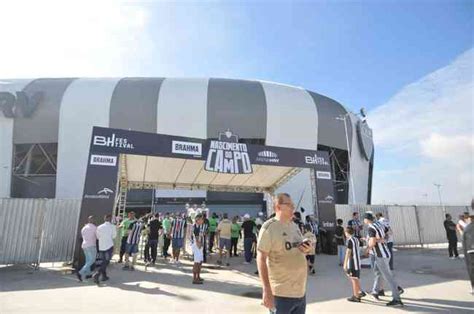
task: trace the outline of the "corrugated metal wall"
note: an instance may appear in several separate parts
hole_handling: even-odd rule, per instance
[[[43,262],[68,261],[72,259],[73,253],[81,200],[31,199],[0,199],[0,264],[29,264]]]
[[[352,219],[352,212],[360,212],[361,221],[365,211],[370,211],[374,213],[381,212],[389,219],[394,235],[395,245],[431,244],[448,242],[447,241],[443,223],[445,219],[444,210],[441,206],[395,206],[373,205],[336,205],[336,217],[344,220],[344,225],[347,225],[348,220]],[[451,213],[454,223],[457,223],[459,215],[469,210],[469,206],[445,206],[446,213]]]

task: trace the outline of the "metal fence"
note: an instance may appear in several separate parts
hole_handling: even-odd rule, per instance
[[[465,212],[469,212],[469,206],[445,206],[444,208],[440,206],[403,206],[381,205],[336,205],[336,214],[337,218],[344,219],[344,226],[352,217],[352,212],[359,212],[361,218],[367,210],[376,213],[381,212],[390,222],[393,233],[394,241],[396,245],[417,245],[434,244],[447,242],[443,223],[445,219],[445,213],[451,214],[455,223],[458,219],[458,216]]]
[[[0,264],[38,264],[42,262],[52,262],[72,260],[79,216],[81,200],[31,199],[0,199]]]

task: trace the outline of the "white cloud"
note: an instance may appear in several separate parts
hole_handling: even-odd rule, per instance
[[[448,65],[403,88],[385,104],[370,112],[370,123],[373,129],[376,152],[384,157],[375,166],[373,186],[373,201],[400,203],[438,202],[438,197],[433,182],[442,184],[443,197],[447,203],[468,204],[474,195],[474,139],[473,135],[474,107],[474,81],[473,77],[474,59],[474,49],[470,49],[461,55]],[[392,165],[408,165],[409,169]],[[427,200],[421,196],[426,194],[430,195]]]
[[[0,62],[1,76],[6,78],[33,77],[86,76],[119,76],[125,73],[133,73],[138,70],[139,60],[146,58],[151,44],[146,28],[148,17],[146,10],[142,7],[115,1],[76,2],[70,1],[1,1],[0,8],[2,15],[0,22],[0,36],[2,40],[2,49],[0,49]]]

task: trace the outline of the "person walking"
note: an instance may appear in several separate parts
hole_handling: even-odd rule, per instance
[[[256,227],[256,226],[255,222],[250,219],[250,215],[245,213],[244,217],[244,221],[242,225],[244,240],[244,257],[245,259],[244,264],[250,264],[252,260],[252,245],[256,238],[254,231]]]
[[[186,219],[181,216],[182,215],[177,215],[175,219],[171,222],[171,232],[172,248],[173,258],[172,262],[178,264],[180,263],[179,259],[181,250],[184,246],[184,239],[186,235],[187,223]]]
[[[218,222],[218,217],[216,213],[213,213],[211,217],[209,219],[209,253],[212,253],[216,237],[216,233]]]
[[[119,226],[120,226],[121,230],[121,244],[119,258],[118,264],[123,262],[123,257],[125,253],[127,244],[127,241],[129,229],[130,224],[134,222],[135,220],[135,213],[132,211],[128,213],[128,217],[123,220]]]
[[[149,259],[151,259],[146,262],[150,262],[154,265],[156,263],[157,253],[158,243],[160,231],[162,229],[162,225],[160,221],[159,220],[159,215],[158,213],[153,216],[152,217],[148,224],[148,245],[150,249],[151,253],[150,255],[149,253]]]
[[[353,218],[348,222],[348,226],[353,228],[354,232],[354,236],[360,241],[362,237],[362,232],[363,226],[359,218],[359,213],[357,212],[353,212]]]
[[[229,261],[229,256],[231,249],[231,230],[232,224],[228,217],[227,213],[224,213],[222,221],[218,224],[217,231],[219,242],[219,258],[217,262],[218,266],[223,264],[223,254],[226,266],[230,266]],[[225,254],[223,252],[225,248]]]
[[[360,281],[360,272],[361,266],[359,249],[360,245],[359,241],[354,235],[354,231],[352,227],[346,227],[345,231],[345,235],[347,239],[347,247],[344,260],[344,264],[343,268],[345,272],[348,276],[351,282],[352,286],[353,295],[347,299],[350,302],[360,302],[362,297],[366,296],[365,292],[361,290]]]
[[[238,216],[235,216],[232,221],[231,230],[231,242],[230,257],[235,256],[233,257],[238,257],[237,251],[239,238],[241,238],[241,227],[238,223]]]
[[[387,281],[391,288],[392,292],[392,301],[386,304],[388,306],[395,306],[399,305],[403,306],[400,296],[400,289],[394,278],[389,266],[390,252],[385,242],[385,233],[387,230],[383,225],[376,221],[372,213],[367,212],[364,216],[364,222],[368,227],[368,243],[365,251],[366,255],[371,255],[373,264],[373,269],[375,277],[371,294],[374,298],[379,299],[382,281],[382,277]]]
[[[141,219],[137,220],[130,224],[129,229],[129,234],[127,239],[127,243],[125,257],[125,264],[122,269],[127,270],[134,271],[135,269],[134,267],[136,263],[138,248],[140,241],[141,233],[144,225]],[[132,257],[132,261],[130,265],[129,258]]]
[[[171,223],[170,214],[166,213],[164,217],[162,222],[163,232],[163,242],[162,255],[165,259],[170,256],[169,255],[169,248],[171,244]]]
[[[390,257],[389,264],[390,270],[394,271],[394,265],[393,261],[394,259],[393,246],[394,242],[393,237],[393,232],[391,228],[389,220],[387,218],[383,217],[383,213],[379,212],[377,213],[376,214],[376,218],[379,223],[380,223],[388,230],[385,235],[385,240],[388,248],[390,252]]]
[[[337,219],[336,221],[337,223],[337,227],[336,225],[334,237],[336,242],[338,255],[339,262],[339,266],[343,267],[344,261],[344,256],[346,248],[345,244],[346,242],[345,233],[343,225],[343,220],[341,219]]]
[[[456,224],[452,221],[452,217],[450,214],[446,214],[445,217],[446,219],[443,224],[445,229],[448,242],[448,250],[449,258],[453,259],[458,258],[459,258],[459,255],[457,250],[457,246],[458,240],[456,230]]]
[[[190,234],[190,242],[193,255],[193,263],[194,261],[193,270],[193,279],[192,284],[203,284],[204,280],[200,277],[204,251],[203,253],[204,230],[202,227],[204,220],[203,214],[197,214],[195,217],[195,222],[192,226]]]
[[[91,273],[91,267],[94,263],[96,259],[97,251],[96,243],[97,239],[96,234],[97,228],[94,222],[94,217],[89,215],[87,224],[81,229],[81,235],[83,240],[81,246],[85,256],[85,263],[81,269],[76,273],[76,275],[81,283],[83,277],[87,278]]]
[[[101,262],[99,267],[96,271],[93,276],[94,281],[98,286],[100,283],[99,278],[102,274],[102,281],[105,281],[109,279],[106,271],[112,257],[113,251],[114,240],[117,234],[116,226],[111,223],[112,215],[109,214],[104,216],[104,223],[97,227],[96,235],[98,242],[99,248],[98,255]]]
[[[306,309],[306,298],[307,266],[306,255],[309,254],[312,248],[310,241],[304,242],[302,235],[298,227],[292,220],[295,207],[289,194],[285,193],[279,193],[274,200],[274,205],[275,217],[268,220],[262,225],[258,240],[258,253],[257,260],[258,270],[262,285],[262,302],[264,306],[274,313],[279,314],[287,313],[296,314],[304,314]]]

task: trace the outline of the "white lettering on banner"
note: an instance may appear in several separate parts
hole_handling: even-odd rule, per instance
[[[323,199],[319,200],[318,199],[318,203],[324,203],[329,204],[333,203],[334,199],[332,196],[328,195]]]
[[[279,161],[278,154],[271,151],[262,151],[257,154],[257,156],[256,161],[261,162],[275,163],[279,163]]]
[[[333,222],[323,221],[322,225],[324,226],[322,227],[331,228],[335,227],[335,223]]]
[[[320,179],[324,179],[331,180],[331,173],[326,171],[317,171],[316,174],[317,178]]]
[[[93,145],[100,146],[113,147],[129,149],[134,149],[134,145],[133,144],[128,142],[128,139],[124,138],[116,137],[115,133],[110,136],[110,137],[95,135],[93,141]]]
[[[188,155],[197,156],[201,156],[202,154],[202,144],[200,143],[187,142],[179,141],[172,141],[172,153]]]
[[[315,154],[314,156],[305,156],[305,160],[306,164],[310,164],[323,165],[329,166],[329,162],[328,162],[322,157],[320,157]]]
[[[252,173],[252,167],[250,162],[250,158],[248,153],[247,144],[235,142],[229,142],[213,140],[210,143],[207,159],[205,165],[205,170],[210,171],[224,173],[230,173],[237,174],[241,173],[246,174]],[[231,131],[227,131],[225,135],[220,138],[227,139],[237,139],[237,137],[232,135]]]
[[[112,189],[108,188],[104,188],[100,190],[95,194],[91,195],[92,194],[88,194],[84,195],[84,198],[87,199],[110,199],[111,195],[115,194],[114,193],[114,191]]]
[[[95,155],[91,155],[90,165],[111,166],[116,166],[117,162],[117,157],[115,156]]]

